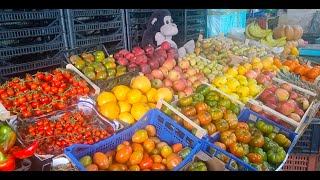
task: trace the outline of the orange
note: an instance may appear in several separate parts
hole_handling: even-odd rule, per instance
[[[135,77],[132,81],[131,84],[131,88],[139,89],[140,90],[144,93],[147,93],[151,88],[151,83],[149,79],[147,77],[143,76],[137,76],[139,77]]]
[[[156,108],[156,104],[152,103],[147,103],[147,105],[151,108],[149,109]]]
[[[173,96],[172,92],[168,88],[164,87],[165,88],[160,88],[157,90],[157,94],[156,98],[157,102],[159,99],[163,99],[165,101],[169,103],[172,100]]]
[[[119,86],[115,86],[111,91],[113,94],[114,92],[114,94],[117,99],[117,100],[122,101],[126,100],[126,96],[127,94],[130,90],[130,88],[124,85],[117,85]]]
[[[127,103],[128,101],[131,105],[132,104],[140,102],[141,98],[142,98],[142,94],[141,91],[140,91],[137,89],[131,89],[127,94]]]
[[[150,109],[148,105],[144,103],[136,103],[135,105],[134,103],[131,109],[131,113],[135,120],[137,120],[137,121],[141,119],[139,118],[143,118],[141,117],[146,114],[149,109]]]
[[[142,95],[140,102],[144,103],[148,103],[148,100],[146,96],[144,95]]]
[[[156,103],[158,101],[156,100],[157,90],[155,88],[151,88],[146,94],[146,96],[148,100],[148,102],[152,103]]]
[[[131,108],[132,105],[126,101],[118,101],[118,105],[120,109],[120,113],[126,112],[130,112]]]
[[[117,98],[116,97],[113,93],[109,92],[103,92],[99,94],[97,98],[98,105],[101,107],[102,106],[106,103],[111,102],[117,102]]]
[[[107,102],[109,103],[105,103],[100,109],[100,113],[106,117],[112,120],[112,119],[116,119],[118,116],[120,112],[120,109],[116,102]]]
[[[133,116],[128,112],[122,112],[124,113],[120,113],[117,119],[122,120],[124,122],[128,124],[133,124],[135,121]]]

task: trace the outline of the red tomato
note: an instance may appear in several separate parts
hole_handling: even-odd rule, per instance
[[[39,80],[42,80],[44,77],[43,73],[39,72],[36,74],[36,78]]]
[[[44,80],[48,82],[52,80],[53,78],[51,74],[47,74],[44,76]]]
[[[3,99],[3,100],[8,98],[8,94],[5,92],[4,91],[1,95],[1,99]]]
[[[8,88],[7,91],[8,96],[13,96],[15,93],[13,90]]]

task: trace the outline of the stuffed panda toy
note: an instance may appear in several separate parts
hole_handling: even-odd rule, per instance
[[[184,57],[186,53],[190,53],[194,52],[195,44],[194,40],[191,40],[188,42],[182,47],[178,48],[176,43],[172,40],[172,36],[173,36],[177,35],[179,31],[177,26],[173,21],[170,11],[166,9],[159,9],[161,10],[156,10],[151,16],[148,22],[147,23],[147,28],[144,32],[141,43],[142,47],[147,47],[145,46],[152,45],[153,47],[157,47],[159,46],[165,41],[169,42],[173,48],[177,49],[178,51],[179,57]]]

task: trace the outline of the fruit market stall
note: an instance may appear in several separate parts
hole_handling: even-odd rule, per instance
[[[127,43],[127,36],[124,19],[130,19],[131,25],[137,16],[146,21],[141,10],[66,10],[67,20],[67,35],[72,45],[52,57],[41,58],[34,61],[0,67],[0,171],[205,171],[270,171],[293,170],[316,170],[319,151],[320,66],[299,56],[299,48],[304,45],[302,28],[297,25],[280,26],[273,29],[263,28],[255,21],[247,24],[241,38],[230,35],[219,35],[208,38],[194,32],[186,29],[195,26],[202,32],[204,10],[186,10],[184,14],[190,18],[185,24],[184,41],[193,36],[195,42],[192,50],[185,48],[184,55],[168,41],[164,41],[156,46],[149,44],[143,47],[138,43]],[[90,31],[101,29],[101,34],[82,34],[83,29]],[[296,164],[302,159],[307,162],[304,168]],[[98,26],[92,26],[98,19],[105,21]],[[179,16],[183,10],[171,10]],[[0,61],[9,62],[8,57],[3,59],[1,53]],[[112,41],[122,41],[113,46]],[[154,10],[144,10],[150,14]],[[100,19],[95,16],[106,16]]]

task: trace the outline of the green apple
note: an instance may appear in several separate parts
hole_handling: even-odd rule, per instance
[[[208,67],[204,67],[203,69],[203,73],[206,74],[210,74],[211,72],[210,68]]]
[[[194,67],[197,63],[198,62],[194,59],[190,59],[189,62],[192,67]]]
[[[248,86],[253,84],[257,84],[257,81],[255,79],[249,78],[248,79]]]
[[[202,64],[197,67],[200,69],[204,69],[206,67]]]

